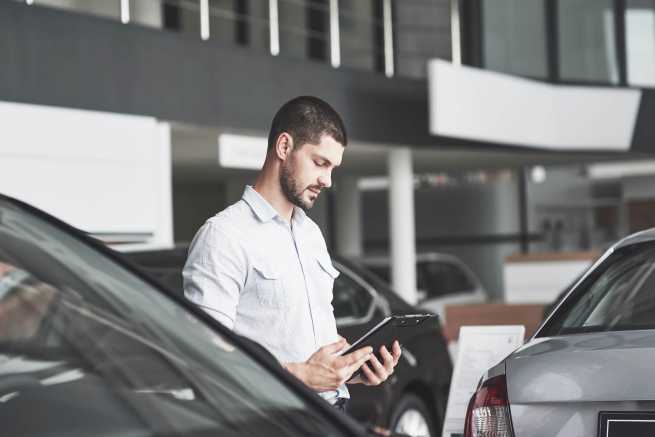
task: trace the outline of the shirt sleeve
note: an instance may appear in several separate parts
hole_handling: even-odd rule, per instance
[[[220,224],[208,221],[199,229],[190,246],[188,256],[182,273],[184,292],[186,298],[200,306],[213,317],[228,328],[233,330],[240,294],[244,287],[247,271],[247,260],[241,247],[221,228]]]

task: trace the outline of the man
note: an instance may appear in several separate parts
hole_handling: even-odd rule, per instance
[[[348,345],[337,333],[331,302],[333,282],[339,273],[332,265],[324,239],[317,225],[305,213],[312,207],[322,190],[331,187],[331,171],[340,165],[347,140],[343,122],[334,109],[317,97],[297,97],[283,105],[274,117],[269,135],[266,159],[253,187],[246,187],[242,199],[211,218],[201,227],[191,244],[183,273],[185,295],[230,329],[262,344],[294,375],[332,404],[343,411],[349,395],[345,383],[358,368],[362,367],[362,374],[348,382],[378,385],[390,376],[401,354],[398,342],[393,343],[392,352],[381,348],[382,363],[373,355],[370,346],[342,356],[336,354]]]

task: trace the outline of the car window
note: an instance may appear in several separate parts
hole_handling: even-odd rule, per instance
[[[653,298],[655,291],[655,246],[642,246],[637,249],[633,248],[625,250],[610,257],[599,267],[600,273],[580,286],[585,288],[573,292],[572,300],[554,315],[556,319],[551,325],[549,335],[568,334],[572,333],[655,328],[655,302]]]
[[[333,290],[333,302],[334,314],[336,319],[353,318],[361,318],[367,315],[372,304],[373,298],[370,292],[354,279],[351,277],[349,272],[341,270],[341,274],[335,279]]]
[[[474,286],[464,271],[456,265],[451,262],[433,261],[418,262],[417,269],[418,288],[426,293],[426,299],[441,297],[456,293],[469,292],[473,292]]]
[[[142,436],[239,435],[341,435],[341,431],[273,374],[182,306],[78,238],[11,203],[0,199],[0,403],[0,422],[6,435],[138,435]]]
[[[377,276],[385,282],[390,284],[391,283],[390,278],[390,270],[389,266],[377,266],[365,265],[366,268]]]

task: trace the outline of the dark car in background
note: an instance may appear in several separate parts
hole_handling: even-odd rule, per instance
[[[248,341],[235,335],[192,304],[163,287],[109,249],[56,219],[13,199],[0,196],[0,436],[107,436],[170,437],[211,436],[364,436],[369,432],[352,419],[338,412],[285,371],[275,360]]]
[[[445,306],[450,305],[476,304],[486,302],[488,298],[485,290],[480,281],[470,268],[454,255],[434,252],[416,253],[416,269],[417,307],[438,314],[442,323],[445,323]],[[356,262],[374,273],[387,283],[391,283],[391,260],[389,256],[384,255],[360,257]]]
[[[436,317],[425,322],[411,337],[403,342],[403,353],[397,368],[389,381],[376,387],[369,387],[361,385],[350,385],[351,399],[348,412],[359,421],[384,427],[400,433],[416,436],[440,436],[445,411],[452,370],[452,365],[438,319]],[[340,273],[334,284],[333,306],[339,333],[350,341],[354,341],[389,314],[415,314],[421,311],[405,302],[382,281],[370,272],[339,257],[333,259],[333,264]],[[172,250],[137,252],[124,254],[134,263],[141,266],[155,278],[183,296],[181,271],[186,258],[186,248],[177,248]]]

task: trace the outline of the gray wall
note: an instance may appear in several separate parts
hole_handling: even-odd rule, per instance
[[[174,242],[179,243],[190,242],[198,228],[210,217],[214,215],[226,206],[226,190],[225,185],[221,183],[211,184],[206,182],[202,183],[191,183],[178,181],[174,180],[173,189],[173,208]]]

